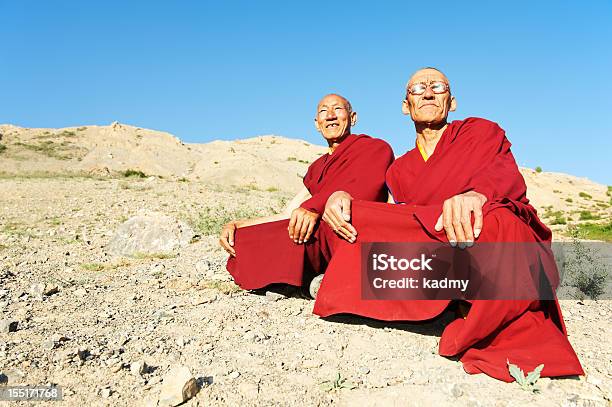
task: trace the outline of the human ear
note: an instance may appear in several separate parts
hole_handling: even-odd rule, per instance
[[[319,132],[322,132],[319,124],[317,119],[315,117],[314,121],[316,130]]]
[[[404,99],[402,103],[402,113],[405,115],[410,115],[410,112],[409,103],[407,99]]]
[[[357,122],[357,112],[351,112],[350,116],[350,120],[351,126],[354,126]]]
[[[454,96],[451,96],[450,107],[449,111],[455,111],[457,106],[457,104],[456,100]]]

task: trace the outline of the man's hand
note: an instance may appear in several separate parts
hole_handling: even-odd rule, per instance
[[[235,258],[236,254],[234,247],[234,238],[235,232],[237,228],[236,222],[228,222],[223,228],[221,232],[219,242],[223,249],[227,251],[230,255]]]
[[[482,208],[487,199],[484,195],[474,191],[470,191],[465,193],[453,196],[445,201],[443,207],[443,214],[439,217],[435,227],[436,231],[445,230],[447,238],[453,248],[459,241],[459,248],[471,247],[475,239],[479,237],[483,226],[483,221]],[[472,211],[474,214],[474,224],[472,229],[471,218]]]
[[[299,207],[292,211],[288,229],[289,236],[294,242],[299,244],[306,243],[312,234],[320,215],[314,212],[309,211],[303,208]]]
[[[328,199],[325,208],[323,219],[337,235],[351,243],[355,242],[357,234],[357,231],[349,221],[351,220],[351,203],[353,198],[349,193],[342,191],[335,191]]]

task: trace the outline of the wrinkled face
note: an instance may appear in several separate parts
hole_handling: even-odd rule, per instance
[[[350,107],[346,99],[338,95],[332,94],[326,96],[319,102],[315,119],[315,126],[326,140],[335,140],[350,134],[351,126],[356,123],[356,112],[351,112]]]
[[[440,72],[434,69],[422,69],[414,74],[411,78],[406,89],[410,89],[415,84],[422,84],[427,86],[425,92],[419,95],[411,94],[407,91],[406,98],[403,102],[402,109],[403,113],[409,115],[415,123],[428,125],[433,124],[445,123],[449,112],[455,110],[456,106],[456,102],[454,98],[450,93],[450,88],[442,93],[434,93],[430,84],[437,82],[442,82],[449,86],[448,79]]]

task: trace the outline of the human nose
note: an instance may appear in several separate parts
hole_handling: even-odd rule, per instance
[[[427,85],[425,91],[423,95],[424,98],[430,99],[435,97],[435,94],[432,89],[430,85]]]
[[[325,119],[328,120],[333,120],[337,118],[336,114],[335,109],[330,109],[326,111],[326,114]]]

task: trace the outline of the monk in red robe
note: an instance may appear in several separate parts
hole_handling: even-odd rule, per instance
[[[292,199],[284,213],[268,217],[246,220],[233,221],[225,225],[221,233],[220,244],[230,255],[227,268],[237,284],[244,289],[258,289],[277,282],[298,286],[307,285],[314,276],[323,272],[331,255],[331,246],[339,240],[329,228],[320,228],[319,222],[329,196],[337,190],[349,191],[355,198],[371,201],[387,202],[388,196],[385,181],[385,174],[394,157],[391,147],[384,141],[364,135],[351,134],[351,127],[356,124],[357,116],[348,100],[340,95],[332,94],[326,96],[319,102],[315,119],[315,127],[324,137],[329,147],[328,153],[323,155],[311,164],[304,178],[304,188]]]
[[[387,171],[386,180],[395,205],[359,201],[347,191],[338,191],[330,196],[323,218],[344,241],[336,246],[316,299],[314,313],[323,316],[346,313],[389,321],[398,320],[421,321],[437,317],[449,306],[450,300],[363,299],[362,290],[360,242],[447,242],[457,250],[488,242],[528,242],[550,248],[551,232],[540,220],[526,197],[526,186],[512,154],[504,131],[494,122],[477,118],[447,122],[448,113],[456,109],[456,100],[451,94],[449,80],[438,69],[426,68],[416,72],[410,79],[402,109],[414,122],[416,133],[416,147],[396,160]],[[553,290],[558,286],[558,273],[550,250],[539,258],[540,264],[528,264],[513,271],[516,276],[496,275],[496,267],[485,268],[485,277],[497,282],[501,277],[528,278],[532,270],[541,268],[552,291],[552,300],[533,299],[485,300],[475,299],[462,303],[462,313],[444,329],[439,346],[440,355],[459,357],[468,373],[485,373],[500,380],[512,381],[507,362],[517,365],[526,373],[544,363],[543,376],[582,375],[583,370],[569,342],[560,309]]]

